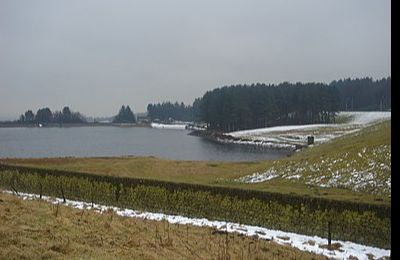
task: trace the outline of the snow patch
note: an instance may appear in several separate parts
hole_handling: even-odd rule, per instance
[[[257,135],[276,132],[290,131],[294,130],[298,130],[311,129],[323,127],[332,126],[333,125],[323,124],[312,124],[310,125],[293,125],[279,126],[263,128],[248,130],[238,131],[227,133],[230,135],[234,137],[239,137],[251,135]]]
[[[323,143],[346,134],[354,133],[371,124],[391,119],[391,112],[381,112],[375,111],[373,112],[339,112],[338,116],[350,117],[350,121],[343,124],[318,124],[296,125],[288,125],[246,130],[230,132],[225,135],[229,135],[238,138],[250,139],[254,141],[273,140],[276,142],[286,144],[300,144],[304,145],[307,144],[307,136],[314,135],[314,143]]]
[[[169,129],[180,130],[184,130],[186,129],[186,125],[184,124],[165,124],[155,123],[151,123],[151,127],[153,128],[162,129]]]
[[[270,180],[279,176],[279,174],[275,171],[274,167],[272,167],[265,172],[263,173],[258,173],[258,172],[251,175],[242,177],[236,180],[236,181],[248,183],[257,183],[266,181]]]
[[[362,111],[358,112],[351,111],[353,112],[341,112],[337,115],[349,116],[352,118],[349,124],[357,124],[366,125],[386,120],[391,119],[391,112],[371,111],[366,112]]]
[[[321,156],[320,161],[312,164],[305,162],[294,163],[280,167],[276,163],[264,172],[258,172],[245,176],[239,178],[234,181],[248,183],[257,183],[267,181],[277,177],[290,180],[295,180],[304,179],[306,184],[321,187],[340,187],[348,188],[354,191],[369,191],[375,194],[387,194],[391,192],[391,178],[389,173],[391,172],[391,149],[390,145],[381,145],[376,147],[367,149],[363,148],[357,153],[357,157],[352,160],[344,160],[348,157],[348,153],[339,154],[335,157],[327,158]]]
[[[263,140],[246,141],[244,140],[234,140],[228,139],[216,138],[216,141],[226,144],[233,144],[246,145],[257,146],[265,148],[280,149],[295,150],[297,145],[285,143],[279,142],[274,142]]]

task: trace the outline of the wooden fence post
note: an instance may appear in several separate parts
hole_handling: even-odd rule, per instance
[[[331,246],[331,231],[332,221],[328,221],[328,248],[332,247]]]

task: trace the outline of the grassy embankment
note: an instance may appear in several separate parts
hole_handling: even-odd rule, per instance
[[[358,132],[341,137],[327,143],[309,148],[297,153],[290,158],[286,158],[272,162],[264,169],[277,176],[276,181],[287,180],[292,179],[292,182],[302,183],[308,185],[308,190],[313,192],[316,196],[335,191],[337,198],[347,200],[364,201],[370,203],[374,203],[379,201],[390,204],[391,160],[391,122],[387,121],[364,129]],[[267,182],[247,185],[257,189],[263,189],[267,187]],[[353,191],[358,191],[358,193],[348,193],[344,190]],[[329,188],[320,188],[322,185]],[[366,194],[374,194],[374,196],[369,196]]]
[[[222,186],[301,195],[321,198],[389,205],[391,201],[390,194],[386,184],[390,180],[391,172],[391,122],[387,121],[346,136],[341,137],[327,143],[305,149],[289,157],[274,161],[250,162],[205,162],[164,160],[152,157],[118,157],[96,158],[59,158],[37,159],[8,159],[2,160],[3,163],[44,168],[83,172],[105,175],[124,177],[131,177],[217,186]],[[257,172],[261,173],[271,169],[280,175],[276,178],[265,182],[250,184],[234,181],[243,176],[250,175]],[[373,182],[362,185],[356,183],[352,186],[349,178],[354,171],[359,172],[361,176],[368,173],[365,169],[374,171],[376,178]],[[336,183],[331,181],[335,174],[341,178]],[[289,177],[294,174],[301,174],[301,178],[295,179]],[[320,183],[326,185],[330,183],[330,187],[319,187]],[[370,167],[372,161],[376,166]]]
[[[134,258],[147,259],[227,259],[287,259],[327,259],[324,257],[301,251],[288,246],[279,245],[272,241],[261,240],[251,237],[246,237],[235,234],[221,234],[210,228],[203,228],[186,225],[172,225],[164,221],[160,222],[122,217],[118,216],[111,212],[100,214],[90,210],[80,210],[62,206],[53,205],[43,201],[23,201],[16,197],[0,192],[0,259],[41,259],[45,258],[60,259],[74,259],[78,258],[91,259],[130,259]]]

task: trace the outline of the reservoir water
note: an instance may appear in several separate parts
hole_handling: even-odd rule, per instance
[[[185,130],[159,129],[136,127],[127,127],[98,126],[94,127],[74,127],[18,128],[0,128],[0,158],[29,158],[52,157],[70,157],[127,156],[153,156],[166,159],[202,161],[206,160],[219,161],[250,161],[276,159],[287,155],[290,151],[278,150],[269,150],[246,146],[221,144],[212,142],[199,137],[188,135],[189,131]]]

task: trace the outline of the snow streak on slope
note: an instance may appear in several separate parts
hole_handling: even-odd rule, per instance
[[[371,111],[373,112],[341,112],[340,111],[339,116],[351,116],[351,121],[347,124],[358,124],[367,125],[378,122],[391,119],[391,112]]]
[[[319,124],[297,125],[291,125],[270,127],[264,128],[247,130],[231,132],[226,134],[233,137],[243,139],[248,143],[258,144],[259,143],[267,142],[278,148],[282,147],[283,145],[295,147],[295,145],[307,145],[307,136],[313,136],[315,144],[323,143],[346,134],[354,133],[369,125],[391,119],[391,112],[341,112],[337,114],[339,118],[346,118],[350,121],[346,123],[338,124]],[[236,141],[236,143],[246,142],[245,141]]]
[[[252,183],[257,183],[267,181],[278,177],[283,179],[304,181],[308,185],[333,188],[333,187],[346,188],[356,191],[370,192],[374,194],[391,194],[391,145],[381,145],[373,148],[364,148],[360,150],[355,158],[351,158],[347,152],[339,153],[332,157],[328,158],[321,156],[318,162],[310,163],[306,161],[292,162],[284,165],[274,162],[273,166],[263,172],[258,172],[237,179],[238,182]]]
[[[227,133],[234,137],[262,136],[265,134],[273,133],[294,132],[316,130],[318,129],[323,130],[323,128],[343,128],[343,130],[349,129],[353,129],[359,125],[366,126],[370,124],[382,121],[391,119],[391,112],[340,112],[337,117],[350,117],[350,121],[344,124],[318,124],[296,125],[291,125],[270,127],[257,129],[238,131]]]
[[[371,147],[367,145],[351,150],[350,154],[347,152],[339,150],[329,155],[329,157],[322,155],[318,159],[286,162],[275,161],[272,166],[261,172],[256,172],[252,174],[236,179],[236,181],[248,183],[257,183],[267,181],[275,178],[279,178],[291,180],[298,180],[309,185],[325,187],[347,188],[356,191],[370,192],[374,194],[388,194],[390,197],[391,189],[391,144],[384,144]],[[351,119],[348,123],[340,125],[330,125],[331,137],[326,139],[325,141],[341,135],[356,132],[367,126],[386,120],[390,120],[391,116],[391,112],[342,112],[341,115]],[[255,139],[271,138],[274,134],[276,138],[281,138],[286,135],[294,136],[303,134],[304,139],[309,133],[317,134],[316,138],[317,142],[321,140],[322,132],[329,128],[326,126],[315,128],[315,125],[292,127],[291,126],[271,128],[262,135],[251,137]],[[291,133],[274,132],[273,129],[292,129]],[[294,132],[294,129],[302,129],[303,132]],[[314,129],[313,133],[305,130]],[[251,130],[246,133],[256,133]]]
[[[282,132],[296,130],[314,129],[324,127],[329,127],[334,125],[322,124],[310,124],[308,125],[291,125],[279,126],[263,128],[248,130],[230,132],[229,135],[236,137],[248,136],[265,134],[267,133]]]
[[[186,125],[184,124],[165,124],[155,123],[151,123],[151,127],[153,128],[164,129],[171,129],[180,130],[184,130],[186,129]]]

